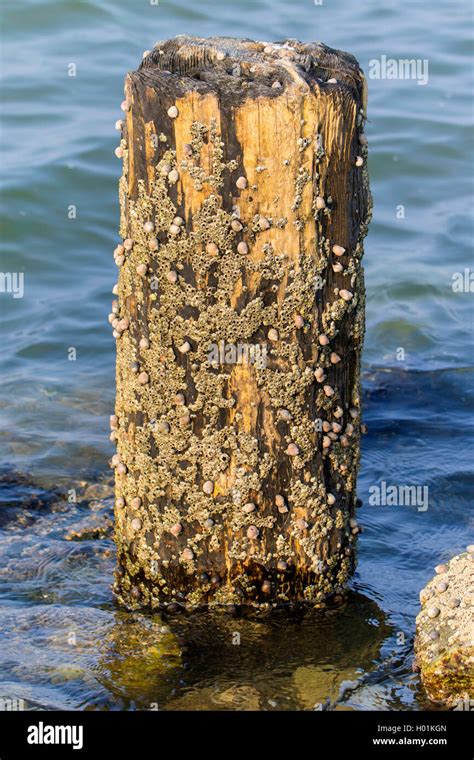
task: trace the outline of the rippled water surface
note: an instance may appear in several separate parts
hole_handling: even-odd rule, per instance
[[[25,699],[30,709],[303,709],[324,705],[337,709],[425,709],[427,705],[412,666],[412,645],[419,590],[432,574],[434,564],[459,552],[472,537],[473,321],[472,293],[452,291],[452,275],[471,265],[472,226],[468,216],[472,193],[469,129],[471,122],[470,3],[466,0],[449,3],[400,0],[326,1],[320,6],[307,1],[167,2],[84,0],[3,2],[3,45],[1,71],[5,99],[2,136],[2,271],[25,272],[25,297],[0,294],[2,324],[0,522],[0,697]],[[137,68],[143,50],[178,33],[317,40],[355,54],[367,74],[371,58],[427,58],[430,78],[425,87],[412,80],[369,80],[369,134],[374,216],[366,246],[367,326],[363,383],[365,418],[370,430],[364,440],[359,492],[362,501],[359,567],[344,609],[298,617],[281,612],[254,620],[204,616],[171,620],[116,610],[109,590],[114,561],[111,533],[112,502],[107,460],[112,453],[107,430],[114,394],[114,348],[106,318],[116,271],[111,254],[118,228],[116,136],[113,126],[118,117],[125,71]],[[429,487],[429,508],[370,506],[368,489],[382,482]],[[67,76],[70,63],[76,64],[77,77]],[[69,348],[76,348],[77,361],[68,361]],[[76,206],[76,219],[67,218],[70,205]]]

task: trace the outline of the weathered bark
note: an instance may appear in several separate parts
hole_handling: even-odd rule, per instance
[[[453,557],[448,563],[437,566],[435,575],[420,593],[421,610],[416,621],[416,631],[415,650],[422,681],[428,696],[431,700],[459,710],[472,710],[474,706],[474,627],[473,620],[474,584],[474,546],[467,546],[467,552]]]
[[[132,607],[177,602],[189,605],[275,603],[304,600],[320,604],[341,591],[354,566],[356,479],[359,457],[360,417],[359,370],[364,327],[363,243],[370,212],[363,129],[365,80],[353,56],[320,45],[180,37],[157,45],[125,82],[126,116],[121,143],[124,168],[120,184],[121,236],[130,241],[116,253],[120,269],[114,325],[117,344],[116,458],[116,539],[119,563],[115,587],[118,600]],[[245,360],[232,363],[240,346]]]

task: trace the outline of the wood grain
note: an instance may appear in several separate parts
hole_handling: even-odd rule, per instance
[[[361,430],[359,376],[364,324],[363,241],[371,212],[363,133],[366,82],[353,56],[320,45],[289,41],[274,44],[230,39],[180,37],[158,44],[124,83],[128,109],[123,133],[124,171],[120,187],[122,237],[134,240],[119,275],[119,318],[128,317],[129,327],[117,336],[117,454],[127,472],[116,472],[116,534],[118,565],[115,590],[120,602],[132,607],[170,604],[278,604],[303,600],[318,605],[341,593],[355,565],[356,486]],[[263,363],[210,360],[212,349],[222,344],[230,352],[255,350]],[[183,220],[179,233],[169,232],[175,216]],[[346,250],[341,257],[331,252],[334,244]],[[146,221],[154,222],[154,233],[142,230]],[[314,373],[320,368],[327,377],[319,383]],[[179,173],[178,182],[171,182],[168,169]],[[327,207],[317,210],[316,199],[323,197]],[[140,263],[148,267],[144,277],[136,272]],[[173,105],[179,110],[176,119],[167,114]],[[248,253],[239,253],[238,243],[247,243]],[[144,386],[138,379],[144,371],[150,379]],[[191,345],[187,354],[179,351],[186,340]],[[185,404],[175,404],[178,393],[184,394]],[[247,181],[243,190],[236,183],[241,176]],[[139,348],[143,337],[149,340],[149,348]],[[158,250],[148,248],[156,236]],[[212,494],[202,489],[211,480]],[[255,503],[253,513],[242,508]]]

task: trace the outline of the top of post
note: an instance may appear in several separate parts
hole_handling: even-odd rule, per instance
[[[267,42],[227,37],[202,38],[184,35],[179,35],[173,39],[157,42],[151,51],[147,51],[137,73],[152,81],[154,76],[164,75],[185,78],[187,88],[192,87],[200,90],[210,88],[224,94],[228,93],[234,98],[279,96],[287,87],[296,86],[303,90],[317,86],[323,90],[335,88],[356,98],[365,106],[365,78],[356,60],[351,54],[328,47],[322,43],[304,43],[292,39],[276,42]]]

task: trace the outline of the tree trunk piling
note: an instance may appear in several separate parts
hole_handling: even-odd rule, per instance
[[[360,362],[364,328],[363,242],[370,216],[365,134],[365,80],[354,57],[319,44],[264,43],[226,38],[201,39],[182,36],[156,45],[137,70],[126,76],[122,138],[116,154],[122,159],[120,242],[114,253],[119,272],[111,318],[117,343],[116,408],[110,424],[118,452],[112,459],[116,481],[115,533],[118,555],[115,590],[118,600],[130,608],[170,605],[262,605],[304,601],[322,605],[341,593],[354,567],[357,526],[355,515],[361,427]]]

